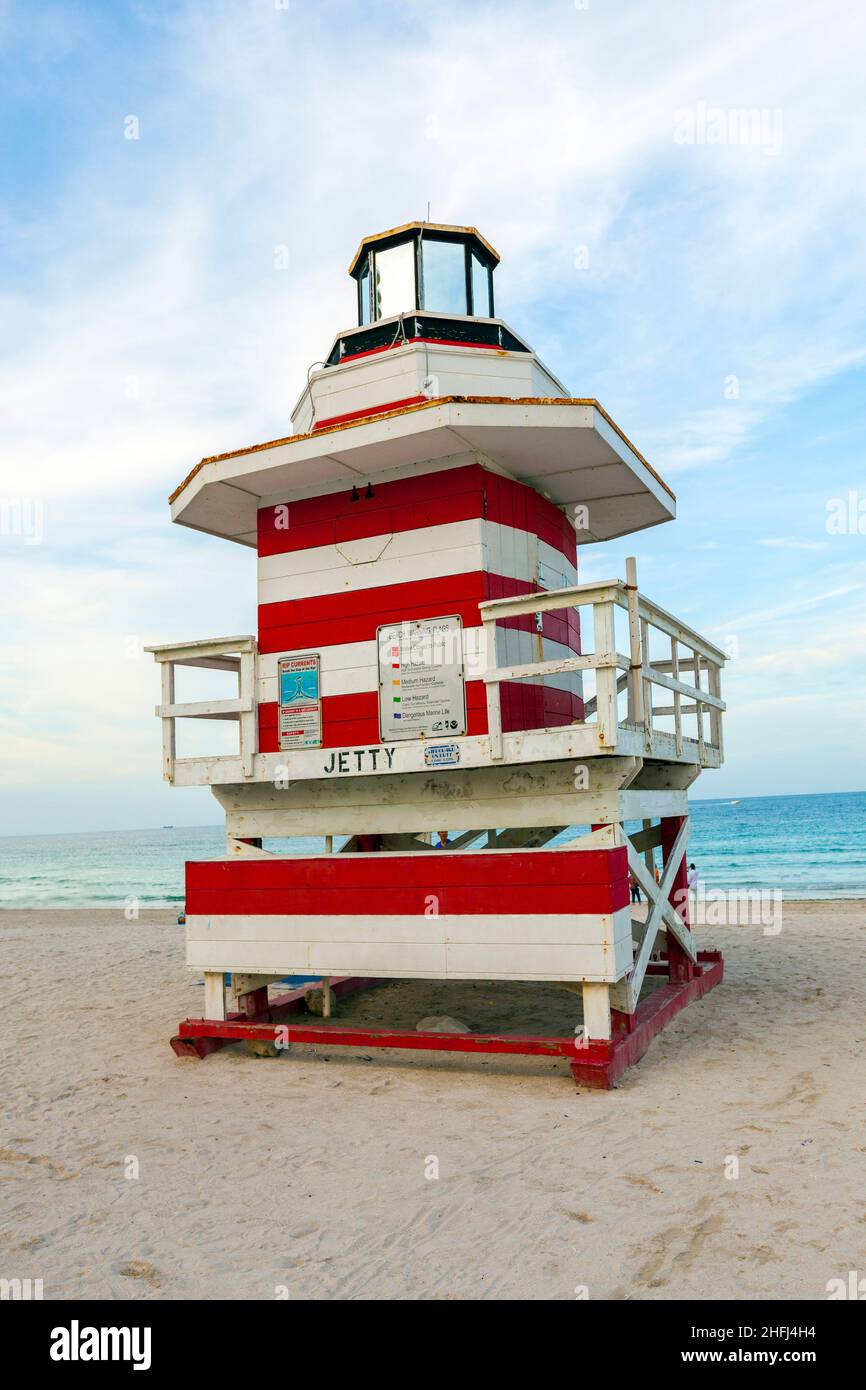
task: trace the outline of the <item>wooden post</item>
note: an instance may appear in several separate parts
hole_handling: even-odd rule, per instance
[[[644,721],[645,748],[651,752],[653,743],[653,713],[652,709],[653,695],[653,687],[650,679],[644,679],[643,686]],[[647,619],[643,618],[640,620],[642,660],[644,668],[650,666],[649,631],[649,624]]]
[[[216,1021],[225,1021],[226,1017],[225,990],[225,981],[223,971],[204,971],[204,1017],[209,1020]]]
[[[654,852],[653,848],[649,847],[644,852],[644,862],[649,873],[654,877],[655,873],[655,867]],[[642,819],[642,827],[645,831],[650,829],[652,825],[652,819]]]
[[[700,766],[705,766],[704,710],[704,705],[698,698],[695,705],[697,721],[697,736]],[[701,674],[701,658],[699,653],[695,650],[693,664],[694,675],[693,683],[696,690],[700,691],[702,687]]]
[[[491,680],[486,686],[488,734],[491,759],[498,760],[503,758],[503,749],[500,690],[499,683]],[[496,653],[496,621],[491,619],[484,622],[487,674],[492,673],[498,665]]]
[[[253,760],[257,750],[256,663],[256,650],[241,652],[238,671],[239,699],[250,701],[251,709],[239,713],[239,748],[243,773],[246,778],[251,778],[253,771]]]
[[[330,984],[330,976],[326,976],[322,978],[322,1018],[331,1018],[333,997]],[[333,854],[333,835],[325,835],[325,854]]]
[[[674,724],[675,728],[675,743],[677,756],[682,755],[682,730],[681,695],[679,691],[673,691]],[[675,636],[671,636],[670,640],[671,648],[671,675],[675,680],[679,680],[679,665],[678,642]]]
[[[597,718],[600,743],[606,748],[616,747],[618,726],[617,709],[617,667],[608,665],[596,668],[596,686]],[[616,652],[614,621],[614,606],[611,601],[593,604],[594,630],[594,650],[597,659],[614,660]]]
[[[611,1015],[608,984],[595,982],[583,981],[582,986],[583,1014],[585,1035],[589,1040],[600,1041],[610,1040],[612,1035]]]
[[[723,746],[722,717],[721,711],[711,706],[710,713],[711,743],[718,749],[719,761],[723,760],[724,753]],[[709,687],[710,693],[718,699],[721,698],[720,666],[711,662],[708,666]]]
[[[690,931],[690,920],[688,896],[687,863],[688,855],[686,851],[676,873],[669,894],[669,899],[685,925]],[[692,979],[694,973],[692,963],[675,938],[669,929],[667,935],[667,946],[670,981],[687,981]],[[661,817],[662,849],[663,863],[667,863],[672,849],[686,817]]]
[[[250,1019],[267,1013],[269,999],[267,983],[243,994],[238,994],[238,1009]]]
[[[163,771],[164,779],[172,783],[174,775],[174,767],[176,755],[176,745],[175,720],[173,716],[164,716],[162,720]],[[161,661],[161,684],[162,706],[173,705],[175,701],[175,670],[172,660]]]
[[[630,649],[630,664],[628,688],[629,722],[640,728],[644,721],[642,667],[643,666],[639,609],[639,599],[635,557],[627,557],[626,562],[626,576]]]

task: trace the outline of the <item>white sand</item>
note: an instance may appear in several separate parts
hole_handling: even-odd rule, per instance
[[[276,1060],[257,1060],[235,1046],[199,1062],[175,1059],[167,1043],[181,1017],[200,1014],[202,993],[183,967],[183,932],[170,913],[150,912],[131,924],[111,911],[6,911],[0,915],[5,1042],[2,1051],[2,1277],[43,1278],[46,1298],[269,1298],[284,1284],[293,1298],[572,1299],[579,1284],[595,1299],[825,1298],[828,1279],[866,1268],[866,1134],[863,1126],[866,977],[862,968],[866,903],[786,903],[783,932],[766,938],[757,927],[703,929],[698,941],[726,950],[726,983],[677,1018],[613,1093],[576,1092],[565,1061],[298,1049]],[[356,1015],[387,1023],[447,1012],[478,1026],[552,1032],[569,1021],[575,1001],[562,990],[397,984],[358,997]],[[738,1181],[723,1176],[728,1154],[741,1160]],[[138,1180],[123,1176],[129,1154],[139,1160]],[[424,1178],[429,1155],[438,1157],[439,1180]]]

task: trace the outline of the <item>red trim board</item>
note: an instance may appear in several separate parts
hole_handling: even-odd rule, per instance
[[[355,916],[423,915],[432,894],[437,899],[437,915],[491,914],[612,913],[629,904],[627,849],[570,850],[566,847],[555,850],[393,854],[276,857],[262,860],[189,861],[186,866],[186,916],[242,915]]]

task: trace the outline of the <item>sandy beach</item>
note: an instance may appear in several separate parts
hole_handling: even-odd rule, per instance
[[[274,1298],[574,1299],[581,1285],[592,1299],[825,1299],[827,1280],[866,1267],[866,1201],[863,1052],[866,1029],[866,902],[786,902],[782,933],[764,937],[759,926],[699,928],[699,945],[726,951],[724,985],[680,1015],[613,1093],[575,1091],[564,1061],[297,1048],[277,1060],[255,1059],[237,1045],[200,1062],[175,1059],[167,1043],[181,1017],[200,1014],[203,991],[183,966],[183,931],[170,912],[145,911],[137,922],[107,910],[11,910],[0,913],[6,1040],[2,1055],[2,1276],[43,1279],[45,1299]],[[575,999],[554,987],[395,983],[341,1004],[338,1017],[414,1022],[428,1012],[449,1012],[476,1028],[547,1032],[573,1029]],[[739,1159],[739,1178],[725,1177],[731,1155]],[[439,1179],[426,1178],[431,1156],[438,1160]]]

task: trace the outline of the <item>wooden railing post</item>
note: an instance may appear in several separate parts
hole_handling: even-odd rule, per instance
[[[606,748],[615,746],[617,742],[618,726],[617,697],[617,668],[614,663],[596,667],[597,717],[600,743]],[[602,659],[608,662],[615,662],[616,654],[614,616],[614,603],[608,600],[593,605],[594,635],[594,651],[597,660]]]
[[[165,780],[172,782],[174,778],[176,751],[176,728],[174,716],[162,718],[163,775]],[[160,662],[161,674],[161,705],[173,705],[175,700],[175,669],[171,659]]]
[[[682,728],[681,695],[679,691],[673,691],[673,702],[676,752],[678,756],[682,754]],[[675,636],[671,636],[670,640],[671,646],[671,675],[675,680],[679,681],[679,661],[678,642]]]
[[[257,661],[257,653],[254,646],[252,650],[241,652],[238,671],[239,697],[250,701],[252,708],[239,714],[239,747],[242,769],[245,777],[252,777],[254,760],[257,749],[256,667]]]
[[[503,748],[500,689],[498,681],[491,681],[486,684],[487,719],[490,753],[491,759],[498,760],[503,758]],[[488,673],[495,670],[498,664],[496,652],[496,623],[493,619],[484,621],[484,627],[486,647],[486,665]]]
[[[723,728],[721,712],[718,708],[710,706],[711,743],[717,748],[720,762],[723,758]],[[709,687],[710,693],[718,700],[721,696],[721,688],[720,669],[718,665],[711,662],[708,666]]]
[[[642,686],[643,694],[645,749],[651,752],[653,745],[653,691],[652,682],[644,676]],[[644,670],[650,666],[649,633],[649,621],[645,618],[640,619],[641,646],[643,666]]]
[[[643,661],[639,612],[639,599],[635,557],[627,557],[626,562],[626,579],[630,650],[630,665],[628,689],[628,714],[629,722],[638,727],[644,724],[645,717],[644,706],[644,689],[642,677]]]
[[[701,699],[696,699],[695,705],[697,721],[697,739],[700,765],[704,766],[705,761],[704,712],[705,707]],[[701,657],[699,652],[695,649],[693,662],[694,676],[693,684],[697,692],[702,690],[701,677]]]

